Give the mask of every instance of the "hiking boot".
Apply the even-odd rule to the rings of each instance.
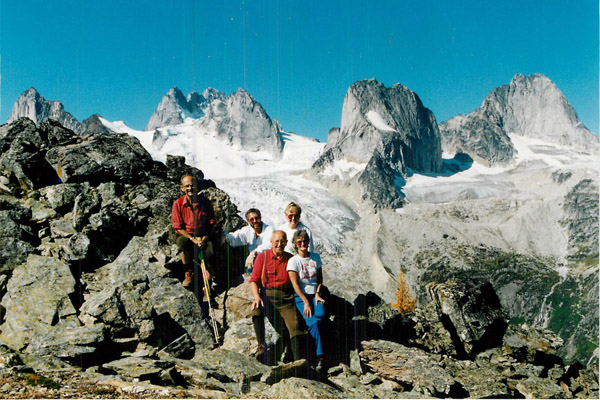
[[[182,284],[184,288],[190,288],[192,284],[192,278],[193,274],[192,270],[187,270],[189,271],[186,271],[184,280],[183,280]]]
[[[265,348],[264,344],[259,344],[254,354],[254,356],[258,361],[263,362],[265,353]]]
[[[317,358],[317,362],[315,367],[315,371],[319,374],[321,374],[323,371],[323,358],[322,356],[318,356]]]

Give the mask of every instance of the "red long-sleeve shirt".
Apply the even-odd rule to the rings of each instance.
[[[273,258],[273,251],[270,249],[259,254],[255,259],[250,281],[251,282],[259,283],[268,288],[280,287],[290,283],[290,279],[286,269],[288,261],[293,255],[286,252],[284,252],[281,258],[277,259]]]
[[[184,229],[193,236],[207,236],[211,233],[214,222],[214,216],[211,204],[207,199],[199,198],[199,203],[192,204],[188,201],[186,196],[182,196],[176,200],[173,204],[171,216],[173,230],[178,230]]]

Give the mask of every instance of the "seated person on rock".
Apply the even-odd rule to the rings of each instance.
[[[267,358],[265,335],[265,324],[264,320],[265,312],[273,327],[286,342],[283,323],[289,333],[291,348],[294,360],[304,359],[304,343],[306,332],[301,328],[299,316],[295,305],[294,292],[286,269],[288,261],[292,255],[284,251],[287,241],[285,232],[278,230],[273,232],[271,239],[272,248],[259,254],[255,260],[250,282],[253,299],[252,306],[252,319],[258,344],[255,357],[266,364]]]
[[[310,240],[308,233],[304,230],[297,230],[293,237],[293,242],[297,252],[287,263],[287,270],[293,287],[295,291],[295,301],[297,309],[303,316],[310,335],[314,341],[314,346],[317,359],[316,368],[318,372],[321,369],[323,349],[320,331],[321,321],[325,314],[324,305],[325,301],[321,296],[321,292],[323,279],[322,270],[322,262],[319,254],[308,251]]]
[[[262,221],[261,212],[255,208],[250,208],[245,215],[248,225],[232,233],[228,233],[224,232],[223,234],[229,245],[234,247],[248,245],[249,254],[245,262],[247,270],[251,270],[257,254],[271,247],[270,240],[274,229]]]
[[[209,278],[212,271],[213,247],[210,238],[214,223],[214,213],[210,201],[198,193],[198,183],[202,181],[203,177],[200,172],[196,178],[189,173],[181,177],[181,189],[184,195],[176,200],[173,204],[171,216],[173,228],[178,235],[176,242],[179,254],[184,267],[185,275],[183,286],[187,288],[193,287],[198,298],[204,280],[200,278],[199,256],[202,251],[207,271],[207,278]]]
[[[309,251],[312,252],[314,251],[314,247],[312,234],[309,228],[300,221],[301,213],[301,207],[295,203],[291,202],[285,208],[284,212],[287,222],[279,226],[278,229],[283,231],[286,233],[287,237],[291,239],[296,231],[301,230],[301,229],[306,231],[310,239]],[[295,247],[291,241],[286,245],[285,251],[292,254],[295,254]]]

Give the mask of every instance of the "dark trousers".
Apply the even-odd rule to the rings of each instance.
[[[265,314],[275,329],[285,342],[287,338],[288,334],[291,341],[292,352],[294,353],[294,359],[304,358],[300,355],[298,340],[303,339],[306,333],[301,324],[295,304],[295,300],[293,291],[287,288],[269,288],[261,290],[261,297],[265,306],[252,310],[252,318],[256,336],[259,344],[264,344],[266,349],[264,320]]]

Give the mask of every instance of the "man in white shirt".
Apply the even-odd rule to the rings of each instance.
[[[248,245],[249,254],[245,262],[246,268],[250,271],[253,266],[254,260],[258,254],[267,249],[271,248],[270,240],[273,233],[273,228],[262,222],[261,212],[256,208],[252,208],[247,211],[245,215],[248,225],[232,233],[223,233],[229,245],[234,247]]]

